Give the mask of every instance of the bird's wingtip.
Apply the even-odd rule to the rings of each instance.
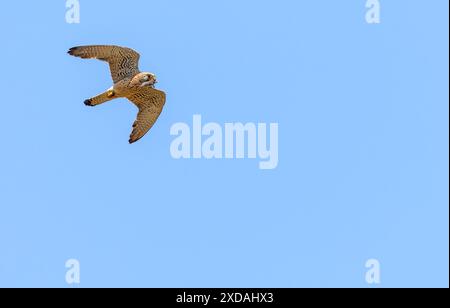
[[[140,140],[142,137],[142,136],[140,137],[130,137],[129,142],[129,144],[133,144]]]

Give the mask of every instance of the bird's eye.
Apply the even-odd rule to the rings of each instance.
[[[143,82],[145,82],[149,80],[149,77],[148,76],[144,76],[141,80]]]

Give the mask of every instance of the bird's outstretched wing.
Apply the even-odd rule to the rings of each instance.
[[[134,122],[132,131],[129,142],[130,144],[135,142],[142,138],[152,127],[158,118],[161,113],[164,106],[166,100],[166,96],[164,92],[154,89],[150,87],[142,87],[135,93],[127,97],[130,101],[134,103],[139,109],[136,121]]]
[[[115,83],[127,77],[132,77],[139,73],[138,65],[140,56],[137,52],[131,49],[117,46],[101,45],[94,45],[90,46],[80,46],[71,48],[68,52],[70,55],[86,59],[92,58],[108,62],[109,64],[112,78]]]

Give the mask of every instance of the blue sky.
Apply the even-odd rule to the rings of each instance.
[[[381,1],[381,24],[371,26],[365,22],[365,0],[339,1],[234,1],[85,1],[81,0],[81,24],[65,23],[65,1],[6,1],[0,10],[2,110],[0,120],[0,287],[67,287],[65,261],[74,257],[81,262],[81,287],[365,287],[365,262],[372,258],[380,260],[382,287],[448,287],[449,262],[448,154],[448,1]],[[114,44],[132,47],[142,53],[140,69],[155,72],[168,96],[166,108],[149,135],[131,147],[127,142],[135,116],[135,107],[121,99],[95,108],[84,107],[83,100],[112,86],[106,64],[68,57],[67,48],[87,44]],[[255,160],[173,160],[170,154],[170,127],[177,122],[191,123],[193,114],[201,114],[205,122],[279,123],[279,164],[275,170],[259,170]]]

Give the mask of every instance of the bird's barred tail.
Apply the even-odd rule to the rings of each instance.
[[[85,100],[84,104],[88,106],[96,106],[109,101],[115,98],[113,90],[109,90],[99,95],[89,99]]]

